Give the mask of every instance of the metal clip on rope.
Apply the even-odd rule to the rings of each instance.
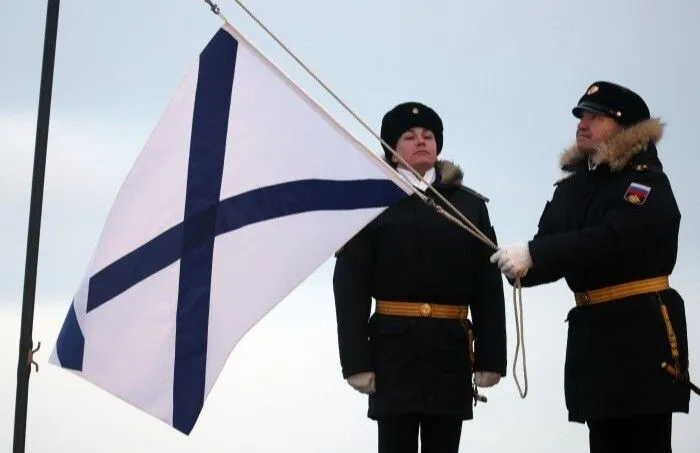
[[[219,6],[215,3],[212,2],[212,0],[204,0],[205,3],[210,6],[211,11],[215,14],[218,15],[220,14],[220,10]]]

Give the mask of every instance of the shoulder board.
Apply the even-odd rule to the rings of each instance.
[[[571,177],[576,173],[571,173],[567,174],[558,179],[558,180],[552,185],[557,186]]]
[[[655,165],[639,164],[631,164],[630,166],[634,171],[643,173],[646,172],[656,172],[663,171],[659,167]]]
[[[476,191],[466,186],[462,185],[459,185],[460,189],[465,192],[469,193],[473,195],[487,203],[489,202],[489,199],[483,195]]]

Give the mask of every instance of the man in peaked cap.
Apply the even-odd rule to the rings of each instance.
[[[645,101],[629,88],[601,80],[589,86],[573,109],[574,116],[579,119],[575,143],[561,155],[560,166],[568,174],[557,183],[552,199],[545,205],[534,238],[501,249],[491,256],[512,284],[518,277],[523,287],[545,284],[564,278],[572,292],[575,305],[567,314],[568,334],[565,369],[565,397],[570,421],[588,424],[590,451],[595,453],[629,451],[651,453],[671,453],[672,413],[689,411],[688,343],[683,299],[668,283],[676,262],[680,214],[672,189],[657,152],[657,144],[662,137],[663,125],[659,119],[651,117]]]
[[[339,353],[343,376],[354,389],[368,395],[368,415],[378,425],[378,452],[383,453],[418,452],[419,435],[422,453],[458,453],[463,421],[473,418],[472,403],[477,387],[489,387],[497,384],[506,371],[506,340],[503,284],[499,270],[488,261],[490,249],[458,226],[441,216],[414,194],[386,209],[355,236],[337,253],[333,282],[337,320]],[[428,182],[495,242],[495,232],[490,222],[485,198],[462,184],[462,171],[452,162],[436,159],[443,146],[443,123],[435,111],[421,103],[407,102],[392,108],[383,118],[381,132],[386,160],[406,179],[430,198],[433,194],[426,189]],[[416,178],[406,165],[412,167],[423,179]],[[376,302],[374,313],[370,314],[373,298]]]

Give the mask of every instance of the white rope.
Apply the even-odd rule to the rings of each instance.
[[[279,39],[239,0],[234,0],[249,17],[256,23],[298,64],[331,96],[375,138],[381,142],[391,153],[395,157],[420,180],[426,184],[428,189],[432,192],[451,210],[455,213],[458,218],[448,212],[441,206],[413,187],[414,193],[430,206],[437,212],[467,231],[490,247],[494,251],[498,250],[498,246],[487,236],[482,232],[463,214],[427,181],[390,146],[344,102]],[[518,312],[516,307],[516,332],[518,339],[516,350],[516,357],[514,361],[514,375],[521,397],[524,398],[527,392],[527,374],[525,363],[524,338],[521,331],[522,315],[522,298],[520,292],[520,321],[518,317]],[[517,354],[522,340],[523,347],[523,360],[525,379],[525,391],[523,392],[515,374],[515,365],[517,361]],[[210,10],[228,24],[228,21],[221,12],[219,6],[211,0],[203,0],[212,9]],[[514,289],[514,305],[515,303],[515,287]],[[518,279],[518,290],[520,290]]]
[[[513,366],[513,376],[520,395],[523,399],[526,397],[528,389],[528,385],[526,359],[525,351],[524,328],[522,302],[522,286],[519,278],[514,282],[513,289],[513,303],[516,326],[516,337],[517,335],[515,355]],[[524,391],[521,386],[517,375],[516,368],[518,357],[518,352],[522,344],[523,373],[524,377]]]

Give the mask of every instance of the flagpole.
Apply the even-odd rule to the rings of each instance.
[[[36,365],[32,357],[34,352],[32,336],[34,313],[42,207],[52,89],[60,0],[47,0],[47,7],[37,123],[36,131],[34,160],[26,255],[23,300],[18,359],[13,448],[13,453],[24,453],[25,449],[29,380],[32,365]]]

